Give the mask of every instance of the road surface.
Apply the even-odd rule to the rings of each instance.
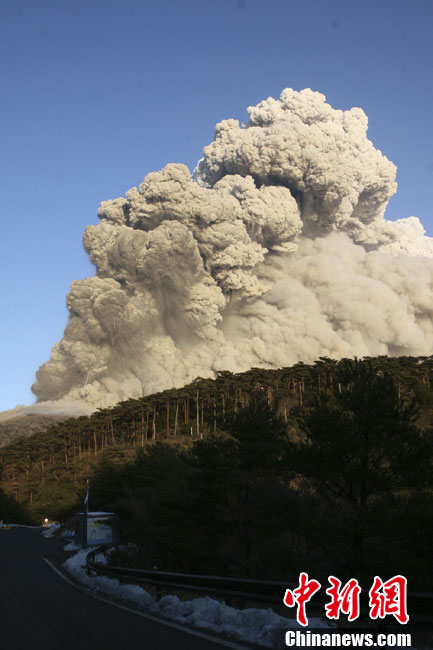
[[[67,557],[58,540],[43,538],[39,529],[18,528],[0,531],[0,648],[6,650],[198,650],[222,650],[228,646],[218,641],[192,635],[186,631],[174,629],[161,623],[148,620],[137,615],[96,599],[63,580],[44,560],[44,556],[59,565]],[[238,647],[238,642],[233,641],[233,648]]]

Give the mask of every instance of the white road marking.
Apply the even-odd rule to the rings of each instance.
[[[74,587],[91,597],[116,607],[157,623],[162,624],[167,626],[213,642],[232,649],[235,650],[245,650],[249,646],[242,646],[232,642],[211,635],[207,633],[201,632],[166,620],[131,608],[104,598],[93,593],[89,590],[73,582],[58,569],[51,561],[44,557],[42,558],[61,578]]]

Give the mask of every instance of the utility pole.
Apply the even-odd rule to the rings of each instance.
[[[87,479],[86,486],[86,496],[84,501],[85,509],[85,513],[84,524],[85,528],[84,535],[84,548],[87,548],[88,534],[88,525],[89,503],[89,479]]]

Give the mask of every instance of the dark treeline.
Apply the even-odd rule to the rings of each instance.
[[[27,525],[31,525],[33,521],[32,517],[25,505],[18,502],[7,494],[0,488],[0,521],[4,525],[17,523]]]
[[[378,358],[359,361],[322,359],[310,366],[303,364],[278,370],[253,369],[243,374],[220,373],[216,380],[198,379],[187,387],[120,403],[113,408],[100,410],[91,416],[68,420],[1,449],[2,487],[15,500],[25,505],[35,520],[44,516],[65,517],[82,504],[86,476],[91,475],[91,508],[117,511],[123,535],[138,544],[142,565],[163,570],[240,575],[284,580],[295,579],[301,570],[324,580],[329,574],[368,581],[375,575],[386,577],[400,573],[409,577],[411,589],[433,589],[433,569],[427,551],[433,543],[433,522],[431,416],[433,409],[433,358]]]

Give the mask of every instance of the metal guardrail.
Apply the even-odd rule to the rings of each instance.
[[[88,572],[115,578],[124,581],[130,581],[137,584],[144,584],[196,592],[201,592],[222,596],[225,600],[239,598],[245,600],[261,602],[272,604],[277,603],[282,605],[286,589],[296,588],[299,583],[260,580],[164,572],[156,570],[152,571],[123,567],[118,567],[95,562],[94,558],[97,554],[106,551],[107,545],[91,551],[87,556],[86,565]],[[411,622],[433,623],[433,593],[408,592],[407,598],[408,610]],[[309,607],[324,609],[324,605],[330,599],[318,597],[309,601]],[[367,595],[365,591],[361,595],[361,612],[368,615],[369,611],[366,599]]]
[[[282,604],[285,590],[289,587],[298,585],[279,582],[270,582],[246,579],[163,572],[156,570],[152,571],[107,565],[95,562],[93,557],[105,549],[100,547],[88,554],[86,564],[88,571],[123,580],[132,580],[134,583],[156,585],[192,591],[211,593],[223,596],[227,598],[238,598]]]

